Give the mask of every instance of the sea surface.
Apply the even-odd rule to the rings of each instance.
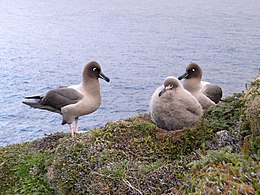
[[[0,146],[34,140],[55,132],[68,132],[68,125],[61,126],[61,115],[31,108],[21,103],[25,96],[42,94],[51,89],[61,85],[78,84],[81,80],[81,72],[83,65],[90,61],[95,60],[101,64],[104,73],[112,80],[109,84],[100,79],[102,98],[102,103],[99,109],[90,115],[81,117],[79,123],[80,130],[87,130],[104,125],[109,121],[116,121],[129,118],[137,114],[149,112],[149,100],[154,90],[163,83],[165,77],[171,75],[177,77],[184,73],[185,67],[191,62],[199,63],[203,68],[203,79],[221,86],[226,96],[245,90],[245,83],[250,81],[260,69],[260,0],[255,0],[153,0],[47,0],[14,0],[10,1],[0,0]]]

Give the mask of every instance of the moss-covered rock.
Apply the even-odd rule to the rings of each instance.
[[[225,99],[225,103],[210,108],[195,127],[176,131],[165,131],[152,123],[148,114],[139,115],[128,120],[107,123],[104,127],[94,129],[71,138],[69,134],[57,133],[32,142],[12,145],[5,147],[0,147],[0,194],[157,194],[196,193],[200,194],[215,193],[236,193],[253,194],[259,192],[260,169],[259,164],[259,146],[255,130],[247,130],[255,127],[250,125],[258,115],[249,115],[249,105],[260,97],[256,93],[254,97],[248,93],[244,96],[243,94],[235,94],[231,97]]]
[[[232,153],[232,149],[230,147],[226,147],[218,150],[209,150],[204,154],[198,151],[200,158],[199,160],[191,162],[190,164],[192,167],[192,173],[187,175],[189,187],[181,191],[188,193],[192,192],[192,193],[196,192],[200,194],[259,194],[260,190],[259,180],[260,178],[260,165],[259,161],[253,161],[249,159],[242,155],[236,153]]]
[[[242,122],[243,120],[241,131],[242,129],[243,135],[243,141],[242,150],[245,155],[254,154],[253,158],[260,160],[260,72],[253,81],[248,85],[247,86],[248,90],[245,94],[244,99],[244,105],[245,105],[241,116]]]
[[[245,106],[244,113],[245,121],[246,121],[249,128],[255,136],[260,136],[260,73],[259,73],[249,86],[249,89],[245,96]]]

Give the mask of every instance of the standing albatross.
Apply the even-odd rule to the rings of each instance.
[[[41,95],[26,97],[24,98],[29,100],[21,102],[32,107],[42,109],[58,113],[62,115],[62,125],[69,124],[70,130],[72,137],[76,133],[78,133],[78,117],[89,114],[97,110],[101,103],[100,87],[99,78],[103,79],[108,82],[111,80],[103,74],[101,67],[97,62],[93,61],[85,65],[82,74],[82,82],[77,85],[72,85],[67,87],[63,87],[55,89],[48,91],[45,95]],[[72,123],[75,119],[75,128],[73,129]]]

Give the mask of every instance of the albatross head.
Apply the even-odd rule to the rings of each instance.
[[[83,79],[92,78],[96,79],[100,78],[108,82],[111,80],[106,76],[104,74],[102,71],[101,66],[96,61],[92,61],[85,65],[83,72]]]
[[[187,79],[195,78],[196,79],[201,80],[202,76],[202,70],[200,66],[201,65],[199,65],[195,63],[190,63],[187,67],[185,73],[179,77],[177,78],[180,80],[184,78]]]
[[[163,90],[159,93],[159,97],[163,95],[165,92],[174,90],[175,89],[182,86],[180,82],[177,78],[170,76],[166,78],[164,82],[164,86]]]

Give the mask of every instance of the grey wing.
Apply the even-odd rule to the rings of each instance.
[[[72,104],[74,104],[80,101],[84,97],[83,94],[82,94],[74,89],[70,88],[57,88],[59,89],[52,90],[47,93],[42,99],[42,104],[59,110],[63,107]]]
[[[203,89],[203,93],[210,99],[217,104],[221,99],[222,97],[222,92],[223,94],[221,87],[220,87],[217,85],[212,84],[208,84],[204,86]]]
[[[202,108],[197,99],[190,94],[190,98],[188,93],[187,95],[186,93],[186,97],[185,95],[180,101],[182,102],[182,106],[184,110],[185,109],[190,113],[197,116],[201,116],[202,114]]]
[[[199,116],[203,115],[202,114],[202,112],[200,108],[198,107],[189,107],[187,108],[185,109],[194,115]]]

